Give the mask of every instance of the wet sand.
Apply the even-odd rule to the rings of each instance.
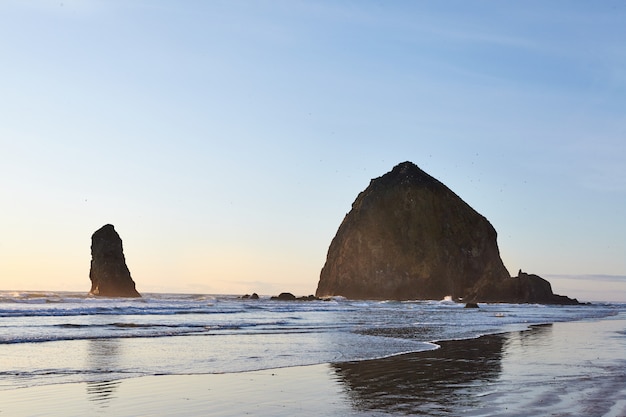
[[[378,416],[399,415],[448,416],[452,415],[475,416],[589,416],[626,417],[626,314],[604,320],[540,325],[526,331],[487,336],[472,340],[442,342],[439,350],[395,356],[377,360],[298,367],[228,374],[164,376],[153,376],[103,382],[62,384],[0,391],[0,416],[76,416],[95,415],[118,416],[243,416]]]

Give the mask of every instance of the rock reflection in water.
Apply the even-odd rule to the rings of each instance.
[[[119,340],[113,339],[96,339],[89,340],[87,361],[89,370],[94,373],[103,375],[101,380],[88,382],[86,386],[87,394],[87,398],[91,401],[98,402],[101,406],[105,406],[110,399],[115,397],[115,393],[120,383],[120,381],[109,375],[117,365],[120,347]]]
[[[88,399],[91,401],[96,402],[101,404],[101,406],[106,406],[109,400],[115,397],[115,393],[121,382],[118,380],[116,381],[87,382],[86,386]]]
[[[345,384],[347,392],[356,410],[391,412],[425,415],[455,415],[461,409],[471,408],[478,400],[481,393],[488,390],[488,384],[500,376],[502,352],[506,335],[491,335],[472,340],[440,342],[441,348],[436,350],[402,355],[374,360],[333,364],[337,377]]]

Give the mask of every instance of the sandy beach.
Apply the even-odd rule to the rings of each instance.
[[[445,416],[453,415],[476,416],[626,416],[626,315],[621,315],[601,320],[560,323],[537,326],[525,331],[486,336],[470,340],[441,342],[441,349],[374,360],[224,374],[151,376],[94,383],[75,383],[0,390],[0,416],[76,416],[95,415],[118,416],[242,416],[366,416],[399,415]]]

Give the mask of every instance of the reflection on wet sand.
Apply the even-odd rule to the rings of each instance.
[[[438,350],[407,354],[376,360],[332,364],[338,379],[343,382],[355,409],[365,411],[395,412],[424,415],[454,415],[461,409],[471,408],[483,392],[489,390],[489,383],[495,381],[500,376],[502,352],[507,335],[491,335],[472,340],[441,342]]]
[[[90,401],[101,403],[101,406],[106,406],[106,403],[115,397],[115,393],[121,382],[120,379],[116,381],[112,381],[90,382],[86,383],[87,397]]]
[[[535,325],[528,331],[516,332],[509,333],[507,339],[505,349],[511,348],[515,345],[520,345],[515,347],[522,350],[535,349],[538,347],[547,346],[551,344],[550,338],[553,326],[550,322],[549,324]]]
[[[109,379],[105,377],[117,364],[120,349],[119,340],[113,339],[95,339],[89,341],[87,361],[88,361],[88,369],[101,373],[105,379],[86,383],[87,398],[91,401],[98,402],[101,406],[106,407],[107,402],[111,399],[115,397],[115,393],[121,382],[120,380],[116,380],[113,376]]]

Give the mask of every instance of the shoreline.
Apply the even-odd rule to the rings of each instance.
[[[320,415],[371,416],[416,414],[429,416],[458,415],[478,416],[497,415],[517,416],[548,415],[626,416],[626,312],[600,319],[533,325],[529,329],[488,335],[473,339],[437,342],[438,349],[395,355],[379,359],[270,369],[235,373],[215,374],[146,376],[98,382],[82,382],[8,389],[0,392],[0,414],[15,416],[61,416],[86,415],[131,416],[198,415],[235,416],[248,414],[260,416]]]

